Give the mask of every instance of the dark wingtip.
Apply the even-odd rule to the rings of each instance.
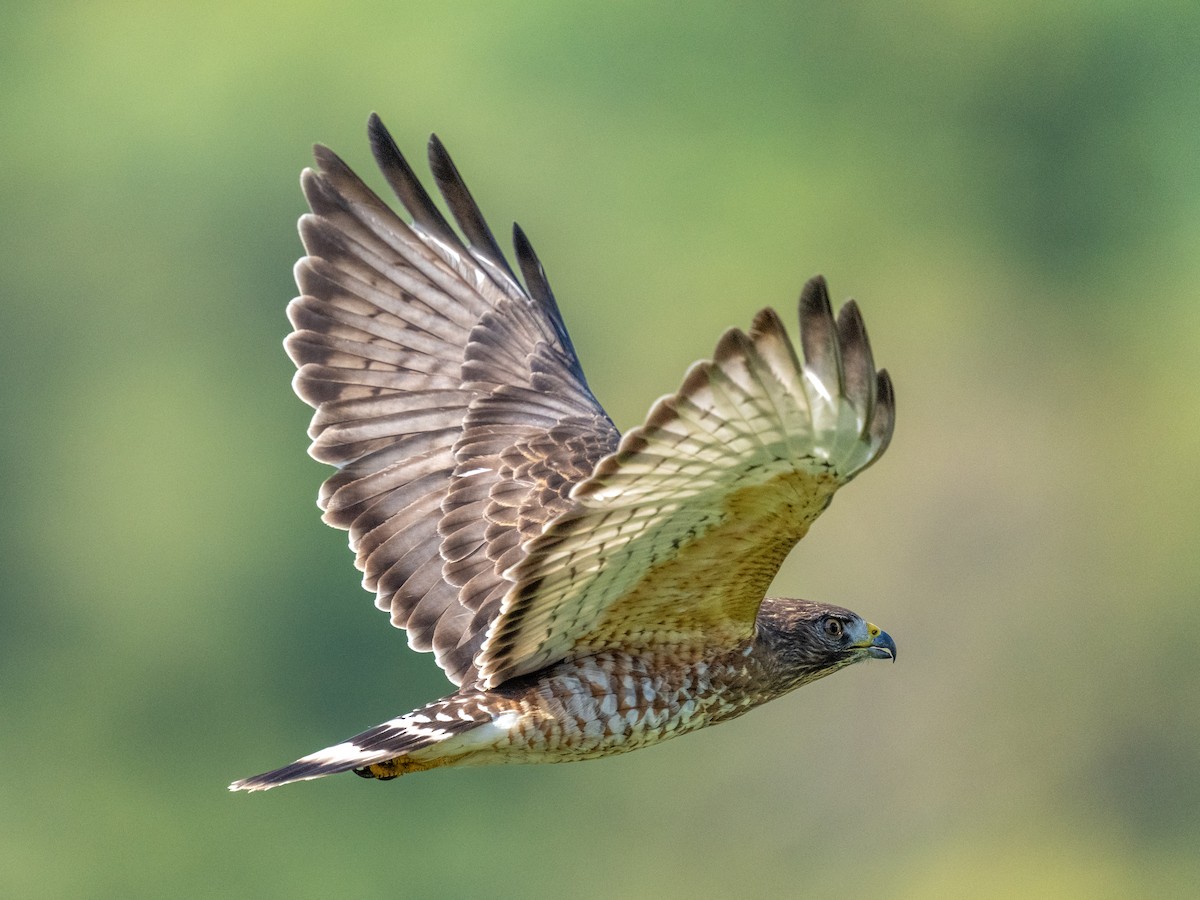
[[[848,298],[838,313],[839,323],[843,317],[857,320],[857,331],[865,336],[865,327],[863,327],[863,322],[860,308],[854,298]]]
[[[770,333],[784,336],[786,341],[786,329],[778,313],[772,307],[766,307],[759,310],[755,315],[748,333],[750,338],[754,340],[765,334]]]
[[[842,392],[842,369],[837,336],[837,326],[833,314],[826,282],[823,276],[818,275],[809,279],[802,290],[799,302],[800,340],[806,366],[816,374],[820,380],[830,388]]]
[[[551,290],[542,265],[527,236],[519,224],[514,222],[512,228],[512,239],[519,267],[527,287],[534,299],[546,306],[556,308]]]
[[[877,371],[877,390],[880,403],[885,404],[890,410],[894,412],[895,404],[894,391],[889,372],[884,368]]]
[[[514,221],[512,233],[512,238],[519,268],[530,296],[541,306],[570,356],[577,359],[576,351],[567,330],[543,267],[523,229]],[[576,376],[582,383],[587,384],[581,366],[576,364],[573,370]]]
[[[442,184],[448,181],[462,183],[461,177],[447,149],[436,133],[431,133],[427,143],[427,159],[436,183],[445,197],[446,191]]]
[[[843,379],[846,395],[865,421],[870,419],[875,401],[876,377],[872,354],[864,322],[856,302],[851,299],[846,302],[838,313],[836,322],[842,363]]]
[[[318,168],[322,173],[326,173],[335,168],[341,169],[348,168],[343,160],[339,157],[337,153],[327,146],[321,143],[315,143],[312,148],[312,154]]]
[[[801,292],[800,303],[802,308],[811,307],[824,299],[824,304],[829,305],[829,298],[827,282],[823,275],[818,274],[808,279]]]
[[[377,113],[373,112],[369,115],[367,127],[369,143],[377,162],[382,166],[385,160],[391,163],[397,157],[403,158],[393,137]]]
[[[467,245],[475,258],[493,269],[493,275],[509,282],[514,290],[520,292],[520,286],[465,182],[446,149],[436,134],[431,134],[428,144],[428,155],[430,168],[438,188],[452,216],[467,239]]]
[[[518,223],[514,222],[512,226],[514,248],[520,254],[528,255],[534,263],[541,266],[533,250],[532,245],[524,231]]]
[[[876,375],[876,400],[869,427],[872,440],[879,444],[873,458],[877,459],[884,453],[891,441],[895,423],[895,398],[891,379],[886,369],[880,369]]]
[[[454,246],[458,244],[458,238],[421,184],[390,133],[377,114],[372,113],[368,120],[368,134],[372,153],[381,172],[396,196],[412,218],[414,224],[419,226],[428,233]]]

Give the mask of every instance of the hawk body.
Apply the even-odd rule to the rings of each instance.
[[[643,424],[621,437],[590,391],[539,261],[519,227],[513,237],[523,283],[514,275],[440,141],[430,140],[431,171],[462,236],[444,219],[377,118],[369,128],[375,159],[412,220],[404,222],[331,151],[317,147],[318,172],[306,170],[301,181],[313,212],[300,220],[307,255],[295,267],[301,294],[288,308],[294,330],[285,345],[299,368],[293,386],[314,409],[311,455],[338,467],[318,496],[326,522],[348,530],[364,583],[417,650],[431,650],[458,692],[275,771],[237,782],[232,789],[258,790],[351,769],[379,779],[449,765],[578,760],[631,750],[729,718],[863,658],[896,658],[892,638],[844,608],[763,596],[784,558],[841,487],[880,456],[890,439],[895,414],[890,380],[874,367],[862,319],[852,300],[834,317],[822,278],[810,280],[800,298],[802,362],[775,311],[763,309],[748,330],[724,334],[712,359],[693,365],[678,392],[659,399]]]
[[[823,653],[796,664],[778,651],[777,644],[795,642],[786,620],[796,614],[795,601],[766,598],[761,623],[754,636],[732,644],[720,643],[707,647],[658,641],[624,651],[605,651],[557,663],[536,674],[519,677],[494,690],[466,689],[266,775],[234,785],[251,791],[352,769],[363,776],[384,779],[439,767],[585,760],[633,750],[739,716],[763,703],[854,662],[869,652],[857,647],[831,662]],[[848,610],[817,604],[802,604],[803,609],[852,624],[858,618]],[[888,637],[867,624],[871,648],[895,648]]]

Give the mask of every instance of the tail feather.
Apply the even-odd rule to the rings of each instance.
[[[440,743],[453,736],[463,734],[490,720],[478,703],[465,704],[458,698],[449,698],[414,712],[384,722],[345,741],[310,754],[284,767],[234,782],[228,787],[232,791],[259,791],[294,782],[308,780],[351,770],[360,770],[401,757]],[[392,777],[407,769],[429,768],[434,766],[425,764],[408,767],[394,767],[387,777]]]

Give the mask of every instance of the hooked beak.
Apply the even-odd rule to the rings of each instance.
[[[868,657],[880,659],[891,659],[894,663],[897,655],[896,644],[890,635],[871,623],[867,623],[868,633],[871,638],[870,642],[865,642],[859,646],[866,648]]]

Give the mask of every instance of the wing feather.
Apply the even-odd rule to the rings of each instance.
[[[451,218],[443,216],[376,115],[367,126],[375,160],[412,221],[401,220],[332,150],[315,148],[316,167],[300,179],[311,210],[299,223],[307,254],[295,268],[300,295],[289,306],[288,353],[296,363],[295,391],[316,410],[309,428],[312,456],[339,467],[318,494],[325,522],[347,530],[367,587],[416,650],[431,650],[453,683],[491,686],[568,656],[610,647],[648,646],[665,640],[716,641],[748,633],[763,592],[783,558],[842,485],[880,456],[891,437],[895,402],[886,372],[876,372],[859,310],[851,300],[835,319],[823,279],[811,280],[800,297],[802,362],[776,313],[760,311],[747,334],[733,329],[722,337],[712,358],[690,368],[679,391],[656,402],[643,425],[620,437],[589,389],[541,264],[520,227],[512,230],[522,287],[448,153],[435,135],[429,143],[430,167]]]
[[[631,431],[571,494],[577,506],[554,519],[508,574],[514,581],[479,655],[480,683],[490,687],[563,658],[636,643],[688,640],[705,643],[749,635],[762,596],[788,552],[827,506],[834,492],[877,458],[887,445],[895,415],[887,374],[876,374],[858,308],[849,305],[835,321],[822,278],[808,283],[800,300],[802,363],[776,313],[761,311],[748,334],[734,330],[723,335],[711,360],[692,366],[678,392],[655,403],[644,425]]]
[[[301,183],[311,211],[299,220],[306,253],[294,269],[300,294],[288,307],[293,330],[284,345],[297,366],[295,392],[316,409],[310,426],[311,456],[340,468],[324,484],[317,500],[327,523],[347,530],[365,586],[417,650],[431,650],[456,685],[475,680],[474,658],[511,583],[502,573],[521,559],[524,541],[571,504],[568,494],[617,443],[618,434],[589,390],[541,266],[519,229],[515,248],[531,289],[522,289],[452,161],[436,136],[430,143],[430,167],[464,242],[434,203],[378,118],[372,115],[368,128],[372,150],[386,180],[412,219],[403,221],[333,152],[319,145],[314,151],[317,168],[303,172]]]
[[[468,241],[468,249],[478,262],[487,269],[512,296],[520,298],[524,295],[491,231],[447,151],[436,135],[432,135],[429,142],[429,155],[431,170],[440,192],[447,202],[452,214]]]

